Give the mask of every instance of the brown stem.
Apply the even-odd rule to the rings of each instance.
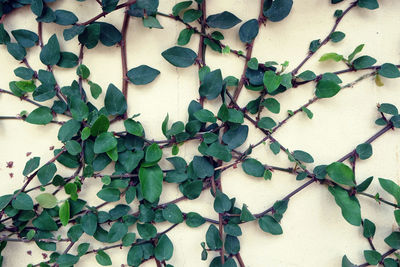
[[[204,1],[200,4],[198,4],[198,9],[202,11],[202,15],[200,19],[201,27],[201,34],[199,39],[198,58],[197,56],[198,66],[199,70],[206,65],[205,56],[206,50],[206,46],[204,42],[204,36],[206,33],[206,0],[202,0]],[[201,106],[204,106],[204,102],[205,98],[206,97],[200,96],[200,101]]]
[[[125,11],[123,22],[122,31],[121,30],[122,38],[120,43],[121,51],[122,71],[122,92],[126,99],[127,101],[128,89],[128,84],[127,71],[128,73],[127,58],[126,39],[129,22],[130,17],[128,13],[128,6]],[[124,118],[127,118],[127,113],[123,114]]]
[[[43,25],[42,22],[38,22],[38,44],[40,48],[43,48],[43,36],[42,38],[43,34],[42,36],[43,29]]]
[[[331,34],[335,31],[338,26],[340,22],[347,13],[353,8],[357,5],[358,1],[355,1],[350,4],[350,6],[345,10],[344,10],[341,16],[337,18],[332,29],[331,30],[325,38],[320,44],[317,50],[315,51],[309,51],[307,55],[299,65],[291,72],[293,76],[296,75],[299,70],[321,47],[327,43],[330,39]]]
[[[239,251],[236,255],[235,255],[240,267],[245,267],[245,265],[240,253]]]
[[[44,106],[40,104],[24,96],[25,97],[19,97],[15,95],[11,92],[7,90],[1,89],[0,88],[0,93],[3,93],[11,95],[17,97],[21,100],[26,101],[30,103],[39,107],[40,107]]]

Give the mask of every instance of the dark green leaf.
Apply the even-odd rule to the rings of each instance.
[[[32,210],[33,208],[33,202],[30,196],[22,192],[18,194],[15,199],[12,200],[12,206],[14,209],[21,210]]]
[[[62,125],[58,133],[58,138],[60,141],[65,142],[69,140],[78,133],[79,129],[80,129],[81,125],[78,121],[71,119]]]
[[[228,196],[220,191],[218,190],[216,193],[216,194],[214,202],[214,210],[218,213],[223,213],[230,210],[232,205],[232,204]]]
[[[357,193],[358,192],[362,192],[366,190],[369,186],[371,183],[373,179],[372,175],[371,177],[368,178],[363,181],[363,182],[356,186]]]
[[[237,127],[229,129],[228,131],[223,134],[222,139],[225,144],[227,144],[230,149],[234,149],[240,146],[246,141],[248,134],[248,126],[246,125],[241,125]]]
[[[207,245],[210,249],[215,250],[220,249],[222,246],[222,242],[220,238],[218,229],[212,224],[211,224],[208,229],[206,235],[206,241]]]
[[[181,11],[189,7],[192,3],[192,1],[182,1],[184,2],[180,2],[174,5],[172,9],[172,13],[174,16],[178,16]]]
[[[112,46],[120,42],[122,38],[121,34],[117,28],[111,24],[102,22],[96,22],[96,24],[100,24],[100,32],[99,39],[102,44],[106,46]]]
[[[318,98],[328,98],[332,97],[338,93],[339,92],[341,88],[336,82],[329,80],[320,80],[317,84],[316,92],[315,93]]]
[[[181,211],[177,205],[175,204],[168,204],[165,209],[162,210],[162,214],[165,219],[169,222],[174,224],[183,222],[183,216]]]
[[[366,8],[372,10],[379,8],[379,5],[377,0],[359,0],[358,2],[358,6],[364,8]]]
[[[27,48],[35,46],[39,39],[37,34],[31,31],[27,30],[19,29],[21,30],[15,30],[11,32],[14,37],[16,40],[22,47]]]
[[[263,82],[269,93],[273,93],[274,91],[278,89],[278,88],[281,83],[282,77],[276,74],[272,71],[266,71],[264,74],[263,78]]]
[[[376,227],[374,223],[371,221],[367,219],[364,219],[363,224],[363,236],[366,238],[372,238],[375,234]]]
[[[162,56],[171,64],[177,67],[185,68],[190,66],[194,63],[196,58],[197,58],[197,54],[192,50],[188,48],[179,47],[175,46],[175,47],[170,48],[162,52]]]
[[[381,103],[378,109],[379,113],[380,112],[392,115],[398,115],[398,111],[397,107],[392,104],[386,103]]]
[[[378,71],[379,74],[384,77],[389,78],[396,78],[400,77],[400,72],[398,68],[393,64],[389,63],[384,63]]]
[[[171,258],[173,254],[173,245],[169,238],[168,239],[167,235],[163,234],[159,239],[155,248],[154,253],[155,256],[157,260],[163,261],[171,259]]]
[[[75,14],[69,11],[65,10],[57,10],[53,13],[56,17],[55,23],[59,24],[60,25],[71,25],[75,24],[78,20],[78,19]]]
[[[97,262],[101,265],[104,266],[108,266],[112,265],[112,263],[111,259],[107,253],[102,250],[98,250],[96,255],[95,257]]]
[[[94,152],[97,154],[106,152],[111,150],[117,146],[117,141],[113,134],[108,132],[104,132],[106,133],[102,133],[96,138],[94,146]]]
[[[115,222],[111,227],[109,231],[108,236],[107,238],[109,243],[113,243],[118,241],[122,239],[127,233],[128,232],[128,228],[125,223],[119,222]]]
[[[160,73],[159,71],[150,67],[146,65],[142,65],[140,66],[132,69],[127,72],[127,76],[132,83],[136,85],[144,85],[149,83],[153,81]]]
[[[265,232],[270,233],[273,235],[279,235],[283,233],[282,229],[279,223],[273,217],[268,215],[265,215],[259,219],[259,225],[261,229]]]
[[[331,41],[335,43],[339,42],[345,38],[345,33],[344,33],[340,31],[337,31],[333,32],[330,36]]]
[[[26,176],[31,173],[36,169],[39,167],[40,161],[40,157],[34,157],[32,158],[26,162],[23,172],[23,175]]]
[[[24,47],[17,43],[7,43],[7,49],[10,54],[17,60],[21,60],[20,61],[24,59],[26,55],[26,51]]]
[[[204,218],[200,215],[197,213],[193,212],[189,212],[186,216],[186,223],[188,226],[193,228],[198,227],[206,222]]]
[[[328,187],[329,191],[334,197],[337,204],[341,209],[343,217],[351,224],[357,226],[361,225],[361,214],[360,205],[356,197],[354,196],[349,196],[348,192],[345,190],[337,186],[333,186],[335,187]]]
[[[203,81],[201,85],[200,84],[199,92],[201,96],[205,97],[210,100],[215,99],[220,94],[222,90],[223,82],[221,71],[222,70],[218,69],[211,72],[208,72],[205,76]]]
[[[83,231],[87,234],[91,236],[93,236],[97,229],[97,217],[93,212],[92,214],[91,212],[86,214],[81,217],[81,224]]]
[[[396,200],[399,205],[400,203],[400,186],[391,180],[387,179],[380,178],[378,179],[381,186],[384,190],[393,196]]]
[[[265,3],[264,6],[263,13],[265,17],[267,17],[269,21],[276,22],[283,20],[284,18],[288,16],[291,10],[293,4],[293,0],[276,0],[272,2],[272,3],[266,10],[265,6],[266,7]]]
[[[71,266],[75,264],[79,261],[79,258],[80,257],[69,254],[61,254],[57,259],[57,264],[61,265],[62,266]]]
[[[181,31],[178,38],[177,44],[183,46],[189,43],[189,42],[194,31],[193,29],[188,29],[186,28]]]
[[[364,144],[361,144],[356,147],[356,151],[360,159],[364,160],[369,158],[372,154],[373,153],[371,144],[367,143],[362,143]]]
[[[91,128],[91,135],[93,136],[97,136],[102,133],[107,132],[107,131],[109,127],[110,123],[108,119],[105,115],[100,115],[93,124]]]
[[[367,262],[372,265],[377,265],[381,260],[382,259],[382,255],[378,252],[374,250],[364,250],[364,256]]]
[[[351,168],[344,164],[340,162],[335,162],[326,167],[326,170],[328,174],[332,179],[334,181],[340,184],[351,186],[355,186],[354,181],[354,174],[351,169]]]
[[[294,158],[299,161],[306,163],[313,163],[314,161],[313,157],[308,153],[304,151],[298,150],[296,150],[292,152]]]
[[[151,238],[155,237],[157,233],[157,229],[151,224],[147,223],[143,224],[138,223],[137,225],[137,229],[139,234],[142,238],[146,240],[150,240]]]
[[[141,167],[139,171],[139,176],[142,194],[145,199],[150,202],[155,202],[159,197],[161,195],[162,189],[163,174],[161,168],[157,165],[149,167]]]
[[[223,145],[216,142],[216,143],[211,144],[207,149],[206,152],[207,155],[214,157],[223,161],[228,162],[232,159],[232,156],[230,151],[228,147]]]
[[[264,117],[262,118],[261,118],[257,124],[258,127],[264,129],[271,129],[275,127],[276,125],[276,123],[272,118],[268,117]]]
[[[183,20],[185,23],[189,23],[194,21],[198,19],[202,16],[202,14],[201,10],[192,9],[188,9],[190,10],[185,11],[183,15]]]
[[[212,28],[229,29],[241,22],[241,20],[233,14],[227,11],[224,11],[224,12],[208,16],[206,20],[208,26]]]
[[[54,33],[49,39],[47,44],[43,46],[43,47],[40,53],[40,59],[43,64],[48,65],[56,65],[59,61],[61,56],[59,43],[56,35]]]
[[[31,9],[34,14],[38,16],[40,16],[42,14],[44,5],[43,6],[43,1],[41,0],[32,0],[31,5]]]
[[[125,97],[119,89],[112,84],[110,84],[107,90],[105,98],[105,107],[109,115],[122,115],[126,112],[127,108],[127,103]]]
[[[243,171],[247,174],[257,177],[263,177],[265,169],[265,168],[259,161],[255,159],[249,158],[250,159],[246,159],[242,164]]]
[[[108,187],[110,188],[105,188],[101,190],[97,193],[97,197],[98,197],[103,200],[108,202],[112,202],[119,201],[120,199],[120,191],[116,188]]]
[[[369,56],[361,56],[353,61],[353,64],[354,68],[358,70],[359,69],[367,68],[374,65],[377,62],[376,59],[373,58]]]
[[[255,19],[253,19],[246,22],[240,27],[239,32],[239,36],[241,41],[245,43],[249,43],[252,42],[253,38],[254,40],[258,34],[259,30],[259,28],[258,21]]]
[[[384,239],[385,243],[391,247],[392,248],[396,249],[400,249],[400,232],[392,232],[389,236]]]
[[[316,77],[315,73],[309,70],[307,70],[298,75],[298,78],[303,79],[301,80],[307,81],[314,80]]]
[[[56,231],[58,230],[58,226],[57,225],[50,215],[49,215],[47,211],[43,211],[37,218],[32,221],[33,227],[34,225],[37,229],[45,231]]]
[[[210,162],[205,158],[204,157],[194,156],[192,163],[194,173],[195,173],[197,177],[202,178],[211,177],[214,173],[214,168]]]

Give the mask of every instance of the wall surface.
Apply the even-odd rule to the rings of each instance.
[[[368,242],[362,235],[362,228],[353,226],[346,222],[327,187],[315,183],[292,198],[282,221],[283,235],[273,236],[262,231],[256,221],[242,225],[241,254],[246,266],[288,266],[340,266],[343,254],[359,264],[365,262],[362,251],[369,248]],[[328,164],[345,155],[380,129],[374,122],[379,115],[375,108],[378,103],[392,103],[400,107],[400,79],[383,79],[385,86],[379,88],[371,77],[354,86],[343,90],[335,97],[319,101],[309,107],[315,115],[311,121],[302,113],[295,116],[274,135],[284,146],[294,150],[304,150],[314,156],[315,163],[309,165],[310,170],[320,164]],[[128,115],[140,113],[140,119],[148,135],[157,140],[163,138],[161,124],[166,114],[174,121],[187,121],[187,107],[192,99],[198,99],[197,66],[181,69],[175,68],[161,57],[161,52],[175,45],[183,25],[167,18],[158,17],[164,29],[143,28],[141,19],[131,18],[127,39],[129,69],[142,64],[156,67],[162,72],[155,81],[146,86],[129,85],[128,102]],[[317,74],[346,68],[345,64],[317,61],[323,53],[334,52],[348,56],[358,44],[365,44],[363,54],[375,57],[378,65],[387,62],[400,63],[400,0],[382,0],[378,10],[355,8],[341,22],[338,29],[347,35],[340,43],[327,43],[301,70],[312,70]],[[325,38],[334,23],[333,12],[337,9],[344,9],[351,3],[348,0],[333,6],[328,0],[295,0],[291,14],[284,21],[277,23],[268,22],[261,30],[255,42],[253,54],[260,62],[275,61],[282,63],[287,60],[291,71],[306,55],[310,41]],[[0,195],[8,194],[21,187],[24,181],[22,170],[28,158],[26,153],[41,157],[43,162],[52,157],[51,146],[59,147],[61,143],[57,139],[58,125],[36,126],[20,121],[0,120]],[[235,197],[239,208],[244,202],[254,214],[262,211],[306,181],[296,181],[292,174],[274,172],[272,180],[267,181],[246,175],[240,166],[223,173],[222,184],[225,193]],[[367,192],[377,194],[391,201],[395,200],[379,187],[378,176],[400,182],[400,140],[398,131],[390,131],[373,143],[374,155],[369,159],[356,165],[356,179],[360,181],[370,176],[376,177]],[[99,45],[94,50],[86,51],[83,63],[90,68],[92,80],[102,86],[103,90],[112,82],[121,89],[121,65],[120,48],[116,46],[110,48]],[[200,262],[200,242],[204,241],[208,224],[191,230],[183,223],[168,234],[174,244],[174,254],[169,263],[175,266],[208,266],[208,262]],[[383,240],[396,226],[391,206],[377,204],[374,200],[360,196],[363,217],[375,222],[377,229],[374,243],[381,254],[389,249]],[[258,17],[259,0],[207,0],[207,14],[214,14],[228,9],[243,21]],[[41,253],[34,244],[9,243],[5,251],[4,266],[24,266],[42,261]],[[315,84],[310,83],[277,96],[282,112],[274,117],[278,122],[286,117],[286,110],[295,110],[314,96]],[[207,48],[206,62],[213,69],[221,68],[224,77],[231,75],[239,78],[243,69],[244,60],[233,55],[221,55]],[[70,1],[57,1],[51,7],[72,10],[83,21],[102,11],[94,0],[84,2]],[[184,201],[177,204],[183,212],[195,211],[212,218],[219,219],[212,208],[213,198],[207,190],[195,201]],[[0,46],[0,88],[9,89],[8,83],[15,78],[12,70],[21,65],[8,54],[4,46]],[[6,30],[24,27],[37,32],[37,24],[28,7],[5,19]],[[0,99],[0,115],[15,115],[23,110],[32,111],[35,107],[12,96],[1,94]],[[292,166],[283,152],[275,157],[266,144],[255,149],[252,156],[265,164],[286,167]],[[68,42],[63,41],[62,32],[64,26],[44,25],[44,41],[56,31],[63,51],[79,52],[77,38]],[[102,202],[95,195],[101,186],[100,180],[86,179],[81,197],[94,206]],[[238,37],[239,26],[224,32],[226,44],[235,49],[246,50]],[[55,69],[58,83],[66,85],[76,78],[75,70]],[[110,250],[114,267],[126,263],[127,248]],[[176,186],[166,185],[160,202],[176,199],[180,193]],[[239,150],[244,151],[248,145],[258,142],[264,135],[250,126],[249,138]],[[181,147],[180,156],[189,159],[198,154],[195,142]],[[38,58],[39,47],[33,47],[28,59],[34,69],[44,68]],[[101,19],[122,28],[122,10]],[[237,103],[242,106],[258,96],[255,92],[244,89]],[[159,12],[169,13],[177,1],[161,0]],[[344,84],[353,81],[366,71],[341,75]],[[93,255],[82,258],[78,266],[92,266],[96,264]],[[193,36],[189,45],[195,52],[198,48],[198,36]],[[99,242],[87,237],[93,249],[102,246]],[[218,104],[205,102],[207,108],[217,112]],[[113,130],[124,129],[121,123],[113,125]],[[14,161],[13,169],[6,168],[7,161]],[[62,169],[60,174],[71,175],[71,170]],[[103,103],[103,93],[94,103]],[[161,166],[168,169],[168,162],[163,159]],[[153,260],[142,266],[156,266]],[[169,224],[163,223],[159,229],[166,229]],[[165,150],[165,157],[171,155],[171,150]],[[31,186],[40,184],[36,180]],[[209,260],[215,256],[210,252]],[[10,179],[9,172],[15,173]],[[31,249],[32,255],[26,253]]]

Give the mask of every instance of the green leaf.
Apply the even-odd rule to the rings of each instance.
[[[153,165],[155,166],[147,167],[141,167],[139,170],[139,177],[141,188],[142,193],[144,198],[148,201],[151,202],[155,202],[160,196],[162,191],[162,187],[163,175],[161,168],[157,165]]]
[[[185,68],[190,66],[194,63],[196,58],[197,58],[197,54],[192,50],[188,48],[178,47],[179,46],[175,46],[173,47],[168,49],[163,52],[162,51],[162,56],[171,64],[176,67]]]
[[[357,199],[353,194],[353,196],[349,196],[348,192],[345,190],[337,186],[333,186],[335,187],[328,187],[329,192],[333,195],[338,206],[341,208],[342,214],[346,221],[353,225],[358,226],[361,224],[361,214],[360,205]]]
[[[127,104],[125,96],[122,93],[119,89],[112,84],[111,83],[108,87],[105,98],[105,107],[109,115],[122,115],[126,112],[127,108]]]
[[[253,19],[246,22],[240,27],[239,32],[239,36],[241,41],[245,43],[249,43],[252,42],[253,38],[254,40],[258,34],[259,30],[259,28],[258,21],[255,19]]]
[[[194,228],[200,226],[206,222],[204,218],[199,214],[194,212],[190,212],[186,214],[186,222],[187,226]]]
[[[131,119],[128,119],[124,121],[124,125],[128,133],[132,134],[133,135],[138,136],[140,137],[144,135],[144,130],[142,125],[141,124],[141,123]]]
[[[208,16],[206,20],[208,26],[212,28],[226,29],[230,29],[242,21],[241,20],[233,14],[227,11],[224,11],[224,12]]]
[[[150,240],[150,239],[155,237],[157,234],[157,230],[153,225],[148,223],[142,224],[138,223],[137,225],[137,229],[139,234],[142,238],[146,240]]]
[[[7,43],[7,50],[16,60],[20,60],[20,61],[24,59],[26,55],[26,51],[24,47],[17,43]]]
[[[341,61],[343,58],[343,56],[336,53],[327,53],[323,55],[322,55],[319,60],[320,61],[333,60],[337,62]]]
[[[344,164],[340,162],[334,162],[326,167],[326,171],[332,180],[340,184],[351,186],[355,186],[354,181],[354,174],[351,169],[351,168]]]
[[[36,169],[39,167],[40,161],[40,157],[34,157],[30,159],[26,162],[23,172],[23,175],[26,176],[31,173]]]
[[[37,229],[45,231],[56,231],[58,230],[58,226],[57,225],[50,215],[49,215],[47,211],[44,210],[37,218],[32,221],[33,227],[34,225]]]
[[[364,160],[369,158],[372,154],[373,153],[371,144],[367,143],[362,143],[364,144],[361,144],[356,147],[356,151],[360,159]]]
[[[93,213],[91,212],[86,214],[81,217],[81,224],[83,231],[87,234],[91,236],[93,236],[97,229],[97,216]]]
[[[103,114],[99,116],[93,124],[90,130],[92,136],[97,136],[101,134],[102,133],[107,132],[107,131],[109,127],[110,123],[108,119],[105,115],[103,115]]]
[[[54,22],[57,24],[66,26],[67,25],[71,25],[75,24],[78,20],[78,19],[75,14],[69,11],[65,10],[56,10],[54,13],[56,19]]]
[[[393,196],[396,200],[399,205],[400,203],[400,186],[391,180],[382,178],[380,178],[378,179],[381,186],[384,190]]]
[[[60,48],[58,40],[56,35],[54,33],[49,39],[47,44],[43,46],[43,47],[40,53],[40,59],[43,64],[48,65],[56,65],[59,61],[61,56],[60,53]]]
[[[108,132],[104,132],[106,133],[102,133],[98,136],[97,137],[94,144],[94,152],[97,154],[103,153],[111,150],[117,146],[117,141],[113,134]]]
[[[149,163],[154,163],[158,162],[161,158],[163,153],[160,147],[155,143],[153,143],[153,144],[147,147],[145,155],[145,161]]]
[[[97,22],[95,23],[100,25],[100,32],[99,39],[102,44],[109,47],[114,45],[120,42],[122,38],[121,34],[117,28],[111,24],[102,22]]]
[[[70,217],[70,205],[68,200],[65,200],[63,204],[61,206],[59,210],[59,217],[61,222],[63,226],[66,226],[68,224]]]
[[[262,105],[267,108],[270,112],[277,114],[280,112],[280,104],[276,99],[272,98],[268,98],[264,100],[263,99]]]
[[[79,98],[73,98],[71,101],[71,105],[70,109],[73,119],[78,120],[76,121],[81,121],[87,118],[89,114],[89,110],[87,105],[84,101]]]
[[[366,8],[372,10],[379,8],[379,5],[377,0],[359,0],[358,2],[358,6],[364,8]]]
[[[240,125],[240,126],[229,129],[228,131],[223,134],[222,139],[225,144],[227,144],[230,149],[234,149],[240,146],[246,141],[248,134],[248,126],[246,125]]]
[[[13,197],[13,195],[9,194],[7,195],[1,196],[0,199],[0,210],[2,210],[9,204]]]
[[[42,0],[32,0],[31,3],[31,9],[33,13],[37,16],[41,16],[41,13],[42,15],[44,5]]]
[[[98,197],[103,200],[108,202],[112,202],[119,201],[120,199],[120,192],[117,188],[107,187],[109,188],[104,188],[97,193],[97,197]]]
[[[206,97],[209,100],[215,99],[221,93],[223,85],[223,81],[221,71],[222,70],[218,69],[211,72],[206,73],[202,82],[199,89],[200,96]]]
[[[236,224],[230,223],[224,225],[224,232],[229,235],[234,236],[241,236],[242,234],[241,228]]]
[[[72,119],[68,121],[61,126],[57,136],[58,138],[61,142],[65,142],[69,140],[77,134],[81,126],[80,122],[77,121],[73,119]]]
[[[385,243],[391,247],[392,248],[396,249],[400,249],[400,232],[392,232],[389,236],[384,239]]]
[[[144,156],[144,152],[142,151],[137,151],[133,152],[129,151],[125,151],[125,152],[119,154],[118,161],[118,162],[122,164],[125,170],[129,173],[131,172],[137,167]]]
[[[307,108],[306,107],[302,107],[302,110],[305,114],[306,112],[307,117],[310,119],[314,118],[313,117],[313,115],[312,111],[311,111]]]
[[[371,221],[367,219],[364,219],[363,224],[363,236],[366,238],[372,238],[375,234],[376,228],[375,224]]]
[[[228,196],[220,191],[218,190],[217,190],[213,205],[214,209],[217,213],[223,213],[230,210],[232,205],[232,204]]]
[[[307,70],[303,72],[297,76],[299,78],[305,81],[310,81],[315,79],[316,77],[315,73],[309,70]]]
[[[329,98],[334,96],[340,91],[341,87],[335,82],[331,80],[326,80],[322,79],[324,80],[320,80],[317,84],[315,95],[319,98]]]
[[[107,239],[109,243],[113,243],[118,241],[122,239],[127,233],[128,232],[128,228],[126,224],[121,222],[116,221],[111,227],[108,234]]]
[[[87,79],[90,75],[90,71],[86,65],[82,64],[81,64],[77,67],[76,74],[83,79]]]
[[[206,158],[197,156],[194,156],[192,163],[193,170],[196,176],[203,179],[203,178],[210,177],[214,174],[214,168],[211,164]]]
[[[271,71],[266,71],[264,74],[263,78],[263,82],[265,86],[267,89],[268,93],[273,93],[279,86],[281,82],[281,76],[275,74],[275,72]]]
[[[364,256],[367,262],[372,265],[376,265],[381,261],[382,257],[382,255],[378,252],[374,250],[364,250]]]
[[[247,205],[245,204],[243,204],[240,216],[240,220],[245,222],[252,221],[256,219],[254,215],[249,211]]]
[[[57,264],[63,266],[71,266],[75,264],[79,261],[79,258],[80,257],[69,254],[61,254],[57,259]]]
[[[88,49],[91,49],[95,47],[98,43],[100,36],[100,32],[101,28],[100,24],[96,23],[95,23],[87,26],[83,32],[84,33],[79,34],[79,38],[78,36],[79,42],[80,42],[85,45]]]
[[[270,147],[271,151],[276,155],[279,153],[281,148],[280,149],[280,144],[277,142],[272,142],[269,147]]]
[[[127,72],[127,76],[132,83],[136,85],[144,85],[149,83],[153,81],[160,73],[161,72],[157,70],[150,67],[146,65],[141,65],[137,67],[132,69]]]
[[[159,239],[155,248],[154,253],[155,256],[157,260],[163,261],[171,259],[171,258],[173,254],[173,245],[171,241],[167,236],[168,235],[163,234]]]
[[[268,1],[264,2],[263,12],[264,16],[268,18],[268,20],[273,22],[277,22],[282,20],[288,16],[291,10],[293,4],[293,0],[276,0],[271,3],[271,1]]]
[[[79,35],[83,33],[85,29],[85,26],[81,25],[75,25],[70,28],[66,29],[64,29],[63,34],[63,36],[66,42],[67,41],[72,39],[77,35]]]
[[[321,44],[320,41],[320,39],[316,40],[314,40],[310,42],[309,49],[310,52],[315,53],[319,48]]]
[[[356,70],[363,69],[363,68],[367,68],[374,65],[377,62],[376,59],[373,58],[369,56],[361,56],[353,61],[353,65]]]
[[[189,7],[192,3],[192,1],[182,1],[184,2],[180,2],[174,5],[172,9],[172,13],[174,16],[178,16],[181,11]]]
[[[364,44],[360,44],[362,45],[358,45],[354,50],[348,57],[348,61],[351,62],[355,56],[357,54],[361,52],[364,46]]]
[[[163,29],[162,25],[160,23],[157,19],[157,18],[153,16],[143,17],[143,26],[148,28],[153,29],[151,28]]]
[[[366,179],[356,187],[357,192],[362,192],[366,190],[369,186],[371,183],[373,179],[373,177],[371,176]]]
[[[392,104],[387,103],[383,103],[379,105],[378,111],[384,113],[392,115],[398,115],[398,111],[397,107]]]
[[[189,42],[194,31],[193,29],[189,29],[185,28],[180,33],[178,39],[177,44],[183,46],[189,43]]]
[[[5,31],[3,23],[0,23],[0,44],[6,44],[10,42],[10,37],[6,30]]]
[[[282,229],[279,223],[273,217],[268,215],[264,215],[264,216],[260,218],[258,222],[261,229],[265,232],[270,233],[273,235],[279,235],[283,233]]]
[[[342,258],[342,267],[355,267],[358,265],[356,265],[349,261],[349,260],[345,254]]]
[[[19,77],[25,80],[29,80],[32,79],[33,75],[34,75],[34,71],[31,69],[23,67],[19,67],[14,70],[14,74],[18,77]]]
[[[79,58],[74,54],[70,52],[61,52],[60,55],[60,59],[57,64],[57,66],[65,68],[72,68],[78,65]]]
[[[212,250],[216,250],[221,248],[222,246],[222,242],[220,238],[219,232],[215,225],[211,224],[208,229],[206,233],[206,242],[208,247]]]
[[[104,266],[108,266],[112,265],[112,263],[111,259],[107,253],[102,250],[98,250],[96,255],[95,257],[97,262],[101,265]]]
[[[265,168],[258,160],[250,158],[247,158],[242,164],[243,171],[247,174],[256,177],[263,177],[265,169]]]
[[[345,33],[344,33],[340,31],[337,31],[333,32],[330,36],[330,40],[335,43],[339,42],[345,38]]]
[[[175,224],[183,222],[183,216],[181,211],[177,205],[175,204],[169,204],[162,210],[162,214],[165,219],[169,222]]]
[[[95,99],[97,99],[102,92],[102,88],[97,84],[90,81],[88,81],[89,86],[90,84],[90,89],[92,97]]]
[[[136,234],[134,233],[128,233],[122,238],[122,242],[123,246],[131,246],[135,240],[136,238]]]
[[[32,210],[33,208],[33,202],[30,196],[25,193],[22,193],[22,192],[18,194],[15,199],[12,200],[12,206],[14,209],[21,210]]]
[[[81,146],[77,141],[73,140],[68,140],[70,141],[67,141],[65,146],[69,154],[73,155],[77,155],[82,151],[82,147]]]
[[[138,266],[141,264],[143,256],[143,251],[141,247],[142,246],[132,246],[129,251],[127,257],[127,261],[128,265],[133,266]]]
[[[54,208],[57,204],[57,198],[53,195],[49,193],[43,193],[35,197],[37,202],[38,202],[41,207],[48,209]]]
[[[271,129],[275,127],[276,125],[276,123],[272,118],[268,117],[264,117],[262,118],[261,118],[257,124],[258,127],[264,129]]]
[[[186,11],[185,11],[183,15],[183,22],[188,23],[190,23],[197,20],[198,19],[202,16],[202,11],[200,10],[194,9],[190,9]]]
[[[308,153],[304,151],[298,150],[296,150],[292,152],[294,158],[299,161],[306,163],[313,163],[314,161],[313,157]]]
[[[29,48],[35,46],[39,39],[37,34],[33,32],[28,30],[21,29],[19,30],[14,30],[11,32],[12,34],[16,40],[21,46],[25,48]]]
[[[384,63],[378,71],[379,75],[380,75],[387,78],[396,78],[400,77],[400,72],[398,68],[393,64],[389,63]]]
[[[197,111],[193,114],[195,118],[204,123],[208,122],[213,123],[217,122],[216,121],[216,119],[213,113],[210,111],[206,109],[202,109]]]
[[[223,161],[228,162],[232,159],[232,156],[230,151],[228,147],[216,142],[212,144],[207,148],[206,153],[208,155],[214,157]]]

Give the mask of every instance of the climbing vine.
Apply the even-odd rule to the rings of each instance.
[[[354,87],[362,80],[373,78],[377,86],[383,86],[386,79],[400,78],[400,66],[389,62],[376,66],[377,59],[362,53],[364,44],[359,44],[349,56],[333,52],[321,55],[319,61],[341,62],[346,67],[339,71],[316,74],[310,70],[303,70],[303,65],[314,58],[315,53],[329,42],[340,42],[347,36],[338,29],[339,24],[352,10],[360,8],[372,11],[380,7],[377,0],[350,1],[344,11],[333,7],[344,0],[331,0],[333,26],[326,37],[311,41],[304,60],[290,71],[288,62],[262,62],[252,55],[254,42],[261,30],[270,23],[279,23],[291,14],[293,0],[268,0],[250,1],[260,7],[258,17],[245,22],[229,11],[207,15],[207,0],[184,1],[176,3],[168,13],[160,12],[158,0],[76,0],[87,6],[99,8],[100,12],[94,17],[79,18],[71,11],[51,8],[55,0],[0,0],[0,42],[12,57],[21,62],[21,66],[13,70],[17,80],[9,82],[9,89],[0,89],[2,100],[14,96],[34,106],[32,112],[23,111],[16,116],[0,114],[1,123],[12,120],[38,125],[57,124],[59,128],[57,137],[61,144],[54,148],[54,157],[50,159],[30,158],[23,169],[24,183],[20,189],[0,197],[0,252],[6,251],[8,242],[34,243],[46,253],[43,261],[28,266],[74,266],[83,257],[94,256],[99,265],[108,266],[117,264],[137,266],[147,261],[154,261],[157,266],[168,266],[175,247],[169,237],[177,225],[185,223],[190,228],[209,225],[199,245],[202,249],[199,260],[209,260],[211,267],[247,266],[240,253],[241,225],[255,220],[265,236],[282,234],[281,221],[292,197],[313,184],[319,184],[333,197],[347,223],[361,228],[370,248],[363,251],[365,263],[353,264],[347,256],[342,257],[342,267],[377,265],[388,267],[399,266],[400,231],[394,230],[384,240],[388,247],[387,251],[377,251],[373,242],[376,229],[374,222],[362,216],[359,198],[364,197],[393,208],[394,219],[400,226],[400,187],[390,179],[378,178],[381,189],[394,197],[395,201],[381,198],[379,193],[367,191],[374,177],[363,179],[355,176],[356,163],[370,158],[373,153],[372,143],[383,134],[400,129],[400,117],[397,107],[390,103],[379,103],[376,112],[376,133],[366,140],[362,140],[348,153],[335,161],[310,168],[315,159],[306,151],[290,149],[274,137],[274,133],[299,114],[314,118],[310,106],[321,99],[332,98],[346,88]],[[198,77],[194,77],[200,98],[189,103],[187,121],[175,121],[167,115],[161,126],[165,140],[155,140],[148,136],[140,120],[140,114],[128,116],[129,84],[147,85],[163,74],[154,66],[130,66],[127,59],[129,26],[130,20],[142,20],[143,27],[161,29],[160,16],[184,25],[176,42],[159,55],[174,67],[181,68],[198,67]],[[271,180],[274,172],[287,172],[303,183],[260,213],[252,213],[247,204],[237,205],[235,197],[223,193],[222,180],[225,170],[240,167],[249,178]],[[121,88],[111,82],[105,90],[91,78],[90,66],[85,65],[85,54],[94,51],[101,45],[106,47],[119,46],[122,65]],[[275,96],[309,83],[315,84],[315,96],[296,109],[287,111],[287,115],[281,122],[273,118],[281,112],[280,104]],[[207,65],[205,53],[210,50],[235,57],[244,68],[241,77],[224,76],[219,68]],[[182,211],[176,203],[197,199],[202,194],[212,194],[214,201],[210,203],[219,219],[212,219],[210,215]],[[8,14],[17,13],[20,8],[30,8],[36,20],[37,32],[21,28],[10,28],[7,24]],[[265,159],[252,157],[252,151],[264,143],[274,154],[285,153],[291,164],[290,168],[268,165]],[[82,196],[82,185],[90,178],[103,185],[95,196],[104,202],[95,207]],[[181,193],[180,197],[165,203],[159,201],[166,183],[176,185]],[[63,68],[76,69],[76,79],[67,84],[59,84],[54,73]],[[61,41],[54,32],[47,40],[43,39],[43,28],[52,23],[65,26]],[[226,30],[234,31],[243,44],[243,50],[232,48],[223,41]],[[39,46],[42,69],[33,69],[28,61],[30,49]],[[118,10],[123,10],[121,29],[101,19]],[[244,148],[249,132],[249,125],[261,132],[264,138]],[[122,247],[130,248],[125,258],[114,264],[109,255],[112,250]],[[197,144],[196,155],[190,158],[180,155],[180,147],[188,142]],[[244,88],[255,92],[258,96],[242,107],[237,102]],[[79,55],[61,49],[60,42],[79,42]],[[359,78],[344,85],[339,75],[351,72],[360,73]],[[164,169],[159,165],[165,150],[171,150],[174,156],[166,158],[171,167]],[[199,35],[198,51],[187,48],[193,35]],[[124,131],[110,131],[110,125],[120,123]],[[160,222],[167,222],[170,226],[162,231],[156,228]],[[103,247],[93,247],[90,238],[104,243]],[[217,106],[218,113],[205,108],[205,103]],[[65,168],[72,174],[66,177],[58,173]],[[92,104],[103,94],[103,105]],[[105,171],[107,166],[113,169],[112,174]],[[62,251],[60,243],[67,244]],[[0,255],[0,267],[4,260]],[[10,161],[6,167],[13,168]]]

